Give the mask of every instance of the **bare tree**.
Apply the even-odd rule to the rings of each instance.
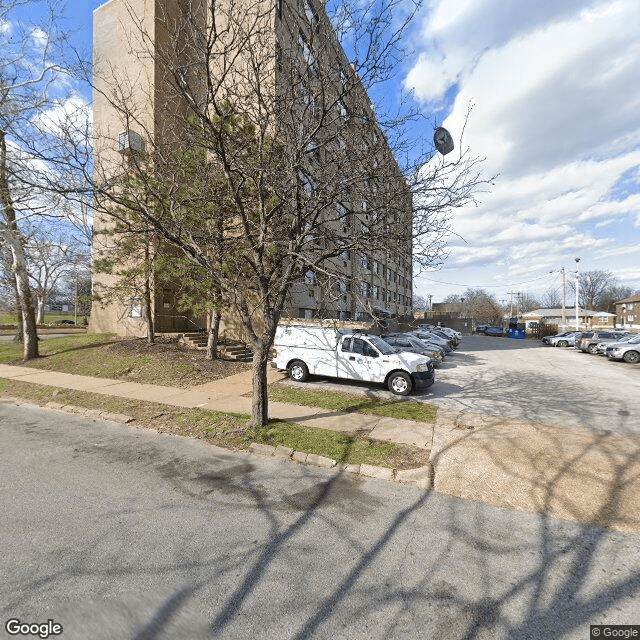
[[[593,270],[584,272],[579,274],[579,306],[587,310],[606,311],[607,302],[604,300],[606,291],[610,289],[617,284],[614,277],[611,272],[602,270]],[[569,286],[575,297],[575,280],[569,280]]]
[[[562,303],[562,297],[560,291],[556,288],[549,288],[543,295],[540,301],[541,308],[557,308],[561,307]]]
[[[461,296],[457,296],[458,301],[462,301],[463,313],[466,317],[471,317],[474,323],[492,324],[501,322],[502,316],[502,309],[494,295],[483,289],[473,288],[467,288]]]
[[[217,3],[185,0],[177,13],[161,7],[152,31],[131,5],[124,29],[129,31],[128,48],[139,64],[134,78],[130,65],[120,69],[97,57],[94,86],[102,110],[112,113],[112,129],[96,130],[92,167],[78,150],[65,156],[70,172],[90,185],[100,219],[124,221],[135,215],[201,270],[208,286],[238,313],[253,351],[254,391],[252,425],[267,424],[266,368],[275,330],[293,289],[315,287],[326,309],[336,309],[348,290],[357,302],[355,313],[374,318],[385,304],[402,304],[408,314],[411,304],[411,251],[418,267],[436,265],[442,257],[452,209],[473,202],[474,194],[489,183],[480,176],[481,161],[459,143],[456,157],[444,160],[430,148],[423,153],[411,148],[412,137],[405,125],[419,114],[405,108],[393,114],[374,110],[367,93],[392,77],[403,54],[401,43],[418,7],[393,0],[374,5],[338,4],[332,16],[316,1],[268,6],[261,2]],[[202,159],[199,176],[184,172],[184,163],[176,160],[176,150],[195,152]],[[119,155],[113,152],[118,130],[136,142]],[[120,187],[124,178],[134,174],[142,187],[136,197]],[[342,263],[355,262],[350,282]],[[384,301],[377,278],[389,283]],[[209,207],[212,192],[222,207]],[[342,40],[343,49],[335,39],[334,27]]]
[[[89,255],[77,246],[67,232],[41,226],[31,231],[25,239],[25,251],[32,291],[35,298],[37,312],[36,321],[40,325],[43,321],[45,304],[48,298],[56,289],[62,279],[77,271],[84,265],[85,270],[89,265]]]
[[[525,291],[519,298],[519,307],[520,313],[526,313],[541,307],[541,303],[539,299],[535,296]]]
[[[604,290],[600,297],[599,310],[606,311],[612,313],[616,313],[616,309],[615,304],[621,300],[638,294],[640,291],[634,289],[628,286],[615,282]]]
[[[62,15],[60,2],[26,2],[22,0],[10,0],[0,3],[0,117],[0,238],[11,254],[11,269],[14,277],[21,316],[25,359],[38,357],[38,344],[33,294],[30,287],[28,266],[25,251],[24,229],[30,218],[51,210],[51,203],[42,191],[34,188],[35,175],[43,169],[37,169],[32,151],[39,143],[37,132],[40,126],[38,122],[45,110],[56,108],[68,87],[60,81],[63,74],[58,55],[66,41],[66,35],[57,28]],[[32,22],[24,19],[30,15]],[[30,11],[24,11],[28,3]]]

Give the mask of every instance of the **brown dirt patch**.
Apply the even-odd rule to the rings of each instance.
[[[143,360],[150,358],[153,366],[146,364],[139,367],[135,366],[121,377],[131,381],[142,382],[187,388],[195,386],[233,375],[251,369],[251,364],[223,358],[207,360],[205,351],[192,349],[174,339],[159,337],[153,345],[149,345],[145,339],[123,339],[104,347],[110,354]],[[153,371],[152,379],[147,375],[151,367]]]

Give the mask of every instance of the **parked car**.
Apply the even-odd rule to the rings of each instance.
[[[447,327],[438,327],[439,330],[449,335],[458,339],[458,342],[462,337],[462,333],[451,328]]]
[[[449,341],[431,332],[419,331],[414,331],[409,334],[413,335],[422,340],[434,343],[444,348],[445,352],[449,353],[452,349]]]
[[[551,346],[562,347],[574,346],[577,337],[581,335],[581,332],[565,332],[552,336],[547,336],[542,339],[543,344],[546,344]]]
[[[488,336],[504,336],[505,334],[504,330],[500,327],[490,326],[485,329],[484,334]]]
[[[443,360],[447,353],[446,345],[439,344],[433,341],[429,341],[428,339],[424,338],[418,338],[416,334],[411,332],[399,332],[395,333],[387,334],[382,334],[381,336],[385,341],[389,337],[400,337],[407,338],[407,337],[420,342],[422,344],[427,346],[427,348],[432,349],[440,354]]]
[[[596,353],[596,347],[599,342],[607,341],[608,342],[614,342],[629,334],[625,331],[590,331],[588,332],[583,332],[578,340],[576,338],[575,348],[587,353],[594,354]]]
[[[480,325],[476,325],[475,329],[475,333],[479,333],[484,334],[486,330],[490,325],[482,324]]]
[[[434,346],[430,346],[418,339],[412,336],[400,336],[382,335],[381,338],[390,345],[400,351],[407,351],[418,354],[428,356],[435,367],[439,366],[443,360],[443,353]]]
[[[441,328],[437,328],[433,330],[432,329],[432,333],[443,338],[443,339],[447,340],[451,347],[456,348],[459,342],[459,338],[456,336],[443,331]]]
[[[430,386],[434,381],[434,369],[430,358],[409,352],[399,352],[384,341],[379,336],[333,329],[328,327],[301,325],[283,325],[277,327],[274,342],[275,355],[270,365],[279,370],[287,370],[290,378],[297,382],[305,382],[310,375],[319,375],[342,379],[359,380],[386,384],[389,390],[396,395],[408,395],[414,388]]]
[[[640,335],[635,335],[625,342],[621,342],[611,343],[606,346],[605,355],[608,359],[615,360],[623,360],[628,363],[636,364],[640,362]]]
[[[595,353],[598,355],[605,355],[606,347],[610,344],[626,343],[634,337],[633,335],[629,334],[619,339],[604,340],[598,343],[595,348]]]

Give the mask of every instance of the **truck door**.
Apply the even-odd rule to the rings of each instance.
[[[344,340],[338,352],[338,377],[367,381],[375,381],[384,380],[384,376],[380,377],[380,356],[379,352],[364,339],[355,337],[351,337]]]

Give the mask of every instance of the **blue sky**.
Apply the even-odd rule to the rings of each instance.
[[[485,157],[486,175],[499,174],[491,193],[480,193],[478,205],[455,211],[448,257],[440,270],[415,277],[415,293],[438,300],[471,286],[485,288],[503,300],[509,291],[526,291],[540,294],[560,284],[559,269],[575,270],[575,257],[581,257],[580,270],[609,270],[622,283],[640,290],[640,25],[638,0],[529,0],[428,0],[406,44],[413,53],[399,71],[396,89],[412,89],[429,123],[444,124],[458,140],[469,103],[475,105],[462,142],[473,154]],[[91,11],[102,3],[96,0],[74,0],[67,5],[81,37],[90,41]],[[430,135],[430,126],[416,126],[415,137]]]
[[[460,131],[468,103],[475,106],[463,140],[474,153],[486,157],[486,172],[500,174],[491,193],[481,195],[479,205],[455,212],[454,230],[461,237],[451,237],[449,257],[442,270],[417,278],[418,293],[432,294],[435,301],[470,286],[484,287],[501,299],[508,290],[540,292],[559,284],[558,269],[575,270],[575,257],[581,257],[580,270],[609,270],[624,284],[640,289],[640,26],[637,0],[526,2],[515,0],[431,0],[415,39],[417,55],[405,79],[426,110],[440,108],[447,114],[443,123],[454,135]]]

